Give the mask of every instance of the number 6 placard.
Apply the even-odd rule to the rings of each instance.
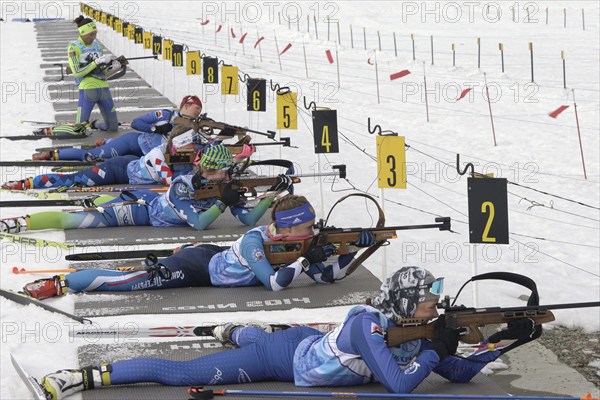
[[[377,168],[378,188],[385,188],[406,189],[406,173],[405,150],[405,138],[402,136],[376,136],[377,158]]]
[[[501,178],[468,178],[468,198],[470,243],[480,243],[509,244],[508,218],[507,191],[507,179]]]

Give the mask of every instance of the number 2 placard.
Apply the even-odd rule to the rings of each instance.
[[[508,217],[507,194],[507,180],[503,178],[468,178],[468,197],[469,219],[470,243],[509,244]]]

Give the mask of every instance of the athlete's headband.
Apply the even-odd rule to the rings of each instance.
[[[79,27],[78,26],[78,31],[81,36],[83,36],[91,33],[97,30],[96,25],[94,21],[92,21],[88,23]]]
[[[296,226],[301,224],[306,223],[315,219],[315,213],[313,208],[309,202],[301,206],[288,210],[277,212],[275,214],[275,225],[279,228],[283,228]]]

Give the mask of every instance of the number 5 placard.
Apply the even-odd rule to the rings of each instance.
[[[377,166],[378,188],[385,188],[406,189],[406,173],[405,150],[405,138],[402,136],[376,136],[377,158]]]
[[[470,243],[484,243],[509,244],[507,192],[507,179],[501,178],[468,178],[468,199],[469,219]]]

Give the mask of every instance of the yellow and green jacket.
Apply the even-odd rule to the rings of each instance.
[[[107,88],[108,84],[105,79],[105,72],[97,66],[95,60],[102,55],[102,48],[98,41],[94,40],[92,44],[87,46],[80,37],[78,39],[70,43],[67,50],[68,54],[69,65],[74,76],[79,89],[88,89]]]

